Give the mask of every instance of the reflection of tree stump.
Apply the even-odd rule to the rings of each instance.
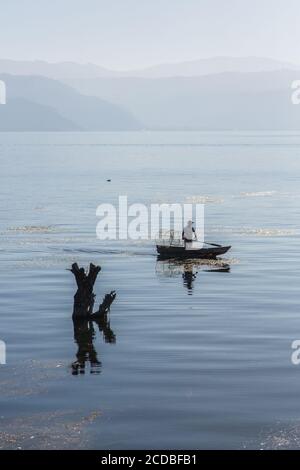
[[[77,285],[77,291],[74,297],[73,319],[83,318],[86,319],[96,319],[109,311],[110,307],[116,296],[116,292],[112,291],[104,297],[103,301],[100,305],[98,311],[93,313],[93,309],[95,300],[95,295],[93,292],[93,288],[98,275],[102,267],[90,263],[89,270],[87,274],[83,268],[79,268],[78,263],[73,263],[71,271],[75,277]]]
[[[103,334],[104,341],[107,343],[114,344],[116,343],[116,336],[111,328],[108,313],[104,313],[100,316],[92,320],[80,318],[74,319],[73,317],[74,335],[74,340],[78,347],[76,355],[76,360],[72,364],[72,375],[83,375],[86,371],[86,365],[90,363],[90,374],[99,374],[101,371],[101,362],[98,358],[97,350],[94,345],[94,341],[96,338],[95,325],[97,325],[99,332]]]
[[[76,361],[72,363],[72,375],[84,374],[85,372],[86,363],[89,362],[90,364],[90,374],[99,374],[101,369],[101,363],[98,359],[97,353],[94,344],[95,332],[93,324],[93,321],[82,319],[78,319],[73,319],[74,331],[74,340],[78,346],[78,350],[76,356]]]

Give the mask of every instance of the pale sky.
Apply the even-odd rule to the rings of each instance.
[[[177,62],[215,56],[260,56],[300,63],[300,0],[0,0],[0,59],[63,61],[67,60],[84,63],[91,62],[113,69],[125,69],[138,68],[164,62]]]

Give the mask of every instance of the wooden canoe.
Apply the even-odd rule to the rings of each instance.
[[[176,246],[168,245],[170,246],[162,245],[156,245],[157,251],[160,258],[188,258],[192,259],[193,258],[214,259],[218,256],[225,254],[232,246],[225,246],[204,248],[194,249],[191,250],[187,249],[183,246]]]

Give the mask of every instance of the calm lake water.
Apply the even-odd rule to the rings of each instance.
[[[300,448],[300,367],[291,363],[291,341],[300,338],[299,280],[300,270],[299,210],[300,196],[300,133],[255,133],[145,132],[141,133],[78,133],[0,134],[0,259],[0,339],[7,343],[7,364],[0,367],[0,448],[185,449]],[[96,239],[96,207],[103,202],[116,203],[120,194],[128,196],[129,203],[186,202],[191,200],[205,203],[205,231],[207,240],[233,245],[226,257],[230,272],[213,271],[214,266],[177,264],[157,261],[154,246],[148,242],[102,242]],[[74,261],[86,266],[91,262],[101,265],[102,270],[96,284],[97,302],[113,288],[118,297],[112,306],[109,325],[95,325],[82,332],[74,331],[71,316],[76,283],[68,269]],[[79,349],[79,357],[89,356],[82,374],[75,374],[72,366]]]

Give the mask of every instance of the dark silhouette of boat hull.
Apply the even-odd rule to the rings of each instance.
[[[216,259],[216,257],[225,254],[232,246],[225,246],[204,248],[198,249],[188,250],[181,246],[172,246],[156,245],[157,251],[160,258],[173,258],[190,259],[194,258],[211,259]]]

